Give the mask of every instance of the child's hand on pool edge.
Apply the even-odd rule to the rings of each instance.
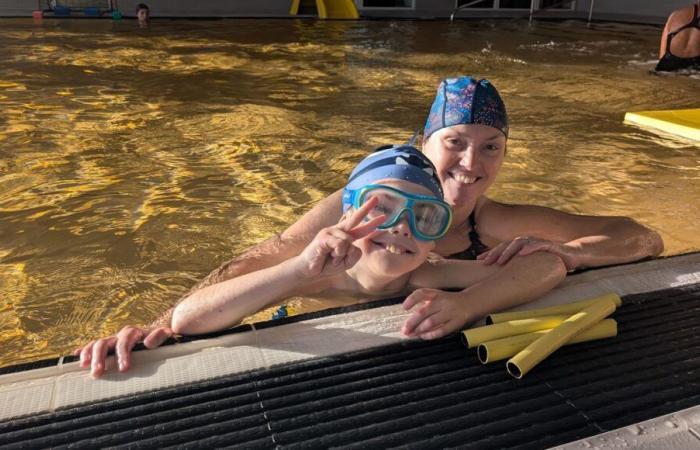
[[[352,244],[357,240],[370,236],[376,231],[377,227],[384,222],[385,216],[381,215],[365,221],[369,212],[376,206],[377,198],[368,201],[356,210],[343,216],[338,224],[322,229],[297,258],[302,276],[308,278],[332,275],[353,267],[361,257],[361,250]]]
[[[402,326],[401,332],[408,337],[419,337],[423,339],[437,339],[464,328],[470,323],[475,321],[479,317],[474,317],[468,306],[463,300],[461,292],[450,292],[437,289],[422,288],[416,290],[406,298],[402,304],[403,309],[408,311],[413,309],[412,313]]]
[[[84,346],[77,349],[72,354],[80,356],[80,368],[91,367],[90,373],[92,377],[98,378],[106,372],[106,360],[110,351],[114,351],[117,360],[118,370],[123,373],[131,369],[131,352],[136,343],[143,341],[145,347],[151,349],[159,347],[165,340],[174,335],[173,331],[168,327],[159,327],[150,329],[131,326],[125,326],[115,335],[93,341]]]

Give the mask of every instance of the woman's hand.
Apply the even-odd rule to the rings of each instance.
[[[564,263],[568,271],[575,270],[578,266],[576,249],[569,245],[532,237],[522,236],[509,241],[503,242],[488,251],[478,255],[477,259],[488,265],[495,264],[500,265],[504,265],[517,255],[524,256],[532,254],[539,251],[545,251],[556,255],[560,257]]]
[[[118,369],[121,373],[129,370],[131,366],[131,352],[136,343],[143,341],[145,347],[149,349],[157,348],[167,339],[175,335],[169,327],[161,327],[150,329],[126,326],[115,335],[93,341],[84,346],[77,349],[72,354],[80,356],[80,368],[91,367],[91,376],[98,378],[106,372],[106,361],[108,353],[113,350],[116,354]]]
[[[370,236],[385,219],[384,214],[364,222],[363,221],[371,210],[375,207],[378,200],[374,198],[369,200],[359,208],[351,213],[343,216],[338,224],[322,229],[298,257],[301,268],[301,275],[308,278],[331,275],[348,269],[355,265],[361,256],[361,250],[353,245],[354,241]]]
[[[470,309],[469,304],[463,301],[461,292],[449,292],[436,289],[421,288],[416,290],[405,299],[402,305],[405,311],[414,309],[411,315],[404,324],[401,331],[406,337],[419,337],[423,339],[436,339],[465,328],[470,323],[480,319]]]

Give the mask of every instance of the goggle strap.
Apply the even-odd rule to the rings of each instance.
[[[354,200],[356,191],[354,190],[343,189],[342,200],[342,204],[354,205]]]
[[[410,146],[414,146],[418,136],[420,132],[420,129],[416,129],[416,130],[413,135],[409,140],[406,145]]]

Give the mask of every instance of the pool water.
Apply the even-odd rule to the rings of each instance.
[[[350,169],[372,146],[405,141],[423,124],[439,78],[466,73],[491,79],[503,95],[512,120],[507,160],[490,194],[497,200],[539,204],[577,213],[627,215],[662,233],[668,255],[699,250],[700,145],[621,124],[625,111],[699,107],[700,75],[652,75],[661,28],[641,25],[597,24],[590,28],[579,22],[480,21],[331,21],[267,20],[155,21],[150,29],[139,29],[131,21],[85,20],[46,20],[40,27],[25,19],[1,19],[0,30],[0,366],[65,354],[87,340],[115,332],[124,325],[150,322],[220,263],[282,230],[322,198],[342,186]]]

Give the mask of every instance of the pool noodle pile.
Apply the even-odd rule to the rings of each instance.
[[[508,372],[516,378],[520,379],[545,358],[562,346],[577,343],[617,336],[617,324],[614,319],[605,319],[621,305],[621,299],[617,294],[611,293],[597,297],[569,304],[534,310],[493,314],[487,317],[487,325],[463,331],[465,343],[470,348],[478,347],[477,352],[479,359],[484,364],[509,358],[506,364]]]

